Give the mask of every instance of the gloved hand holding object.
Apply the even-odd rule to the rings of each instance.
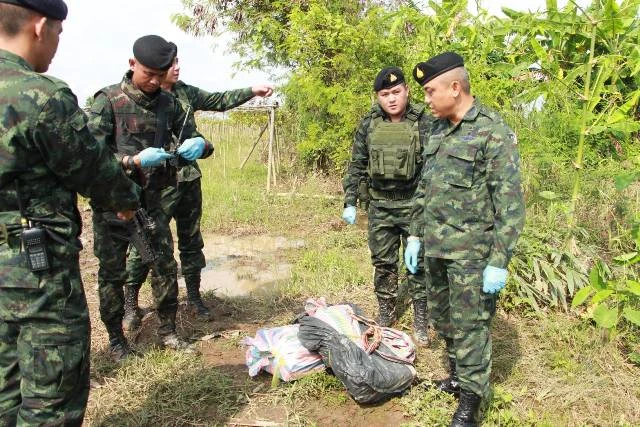
[[[137,154],[140,160],[140,166],[143,168],[149,167],[153,167],[161,165],[164,161],[173,157],[172,153],[167,153],[164,149],[160,148],[153,147],[149,147]]]
[[[201,157],[204,152],[206,145],[205,140],[201,137],[196,137],[194,138],[186,139],[179,147],[176,151],[178,155],[189,161],[195,160]]]

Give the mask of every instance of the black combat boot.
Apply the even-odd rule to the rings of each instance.
[[[379,314],[377,322],[380,326],[387,327],[391,327],[396,321],[396,298],[384,298],[378,297],[379,310]]]
[[[167,348],[184,352],[184,353],[197,354],[198,352],[194,345],[178,336],[178,334],[174,332],[162,337],[162,343],[165,348]]]
[[[109,342],[109,353],[113,361],[120,363],[130,357],[135,356],[135,352],[131,348],[128,343],[121,328],[117,328],[108,328]]]
[[[187,291],[187,295],[188,305],[194,308],[198,317],[207,320],[210,318],[210,312],[204,303],[201,298],[200,291],[200,274],[196,274],[192,275],[185,275],[185,282]]]
[[[413,300],[414,316],[414,336],[417,345],[422,346],[428,346],[430,343],[428,332],[427,305],[427,300],[425,299]]]
[[[176,325],[175,321],[176,317],[176,308],[174,307],[156,310],[160,323],[158,330],[158,334],[162,341],[162,345],[166,348],[182,351],[186,353],[196,353],[198,352],[193,345],[179,336],[176,331]]]
[[[480,422],[480,417],[479,413],[480,411],[481,397],[472,392],[461,390],[460,393],[459,403],[455,413],[454,414],[451,422],[450,427],[478,427]]]
[[[449,357],[449,366],[450,376],[442,380],[436,381],[432,384],[437,390],[450,394],[456,397],[458,397],[460,393],[460,386],[458,380],[456,368],[456,359]]]
[[[138,305],[138,298],[141,285],[136,284],[134,285],[124,285],[124,307],[123,328],[128,332],[138,329],[141,325],[140,311]]]

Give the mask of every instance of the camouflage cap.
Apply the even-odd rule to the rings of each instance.
[[[464,66],[464,60],[459,54],[452,52],[446,52],[435,56],[424,62],[419,63],[414,67],[413,74],[414,79],[422,86],[436,77],[448,71],[458,67]]]
[[[167,70],[172,65],[173,61],[177,54],[177,47],[174,43],[166,41],[164,38],[156,35],[147,35],[136,40],[133,46],[133,55],[140,63],[147,67],[159,70]]]
[[[378,74],[375,79],[374,84],[374,91],[378,92],[378,91],[391,88],[397,85],[405,82],[404,74],[400,68],[396,67],[384,67]]]
[[[0,0],[0,3],[12,4],[33,10],[49,18],[50,18],[62,21],[67,17],[68,10],[67,6],[63,0]]]

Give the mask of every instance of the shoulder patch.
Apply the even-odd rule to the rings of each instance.
[[[85,115],[83,111],[81,109],[77,109],[70,118],[69,120],[69,124],[74,130],[79,131],[83,129],[87,124],[87,120]]]

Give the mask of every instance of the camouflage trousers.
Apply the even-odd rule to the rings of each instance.
[[[199,275],[206,264],[203,252],[204,243],[200,228],[200,222],[202,214],[202,203],[201,178],[190,181],[179,182],[177,187],[170,186],[163,190],[160,203],[165,214],[175,219],[176,223],[181,270],[183,276]],[[126,285],[139,287],[146,279],[149,269],[141,260],[137,251],[132,248],[127,259],[127,274]]]
[[[0,426],[29,425],[68,426],[78,426],[82,424],[89,393],[90,351],[90,327],[88,310],[80,273],[77,254],[66,255],[64,260],[52,256],[50,270],[33,274],[28,270],[24,259],[18,263],[12,262],[23,257],[17,244],[12,250],[5,244],[0,246]]]
[[[490,396],[490,387],[489,378],[491,370],[492,350],[490,327],[496,308],[497,296],[483,292],[483,270],[487,264],[487,260],[452,260],[426,257],[425,262],[428,297],[428,309],[436,329],[446,341],[449,357],[454,358],[461,388],[475,393],[487,400]]]
[[[368,215],[368,241],[373,266],[375,267],[374,280],[374,285],[376,296],[382,299],[397,299],[398,287],[398,260],[404,260],[404,255],[400,251],[402,244],[402,252],[406,246],[406,239],[409,234],[409,227],[412,205],[411,199],[395,201],[387,200],[370,200]],[[424,274],[423,261],[420,259],[416,275],[407,272],[407,278],[410,296],[415,300],[427,298]]]
[[[124,312],[124,294],[123,287],[127,278],[126,263],[129,243],[115,236],[115,234],[124,234],[123,228],[112,226],[104,216],[113,214],[94,211],[93,217],[94,239],[94,253],[99,260],[98,281],[101,319],[109,331],[120,330]],[[147,206],[148,215],[156,222],[156,230],[151,240],[153,248],[159,257],[152,275],[151,282],[154,301],[153,307],[157,312],[160,322],[158,334],[164,336],[175,332],[175,318],[178,304],[177,265],[173,255],[173,241],[169,226],[170,218],[156,202],[154,207]],[[157,193],[157,199],[161,198]]]

